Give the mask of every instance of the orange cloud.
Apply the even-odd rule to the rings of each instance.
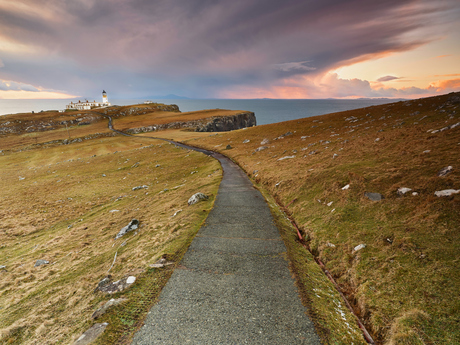
[[[456,91],[460,90],[460,79],[453,79],[449,80],[443,80],[432,83],[429,88],[437,89],[436,90],[436,92]]]

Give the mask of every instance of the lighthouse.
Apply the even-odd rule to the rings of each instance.
[[[103,106],[109,105],[108,102],[107,94],[105,90],[103,90],[102,94]]]

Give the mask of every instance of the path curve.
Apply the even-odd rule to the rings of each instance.
[[[193,147],[162,138],[148,137],[167,141],[181,147],[198,151],[218,159],[223,169],[223,176],[213,208],[177,268],[160,294],[159,300],[150,310],[143,326],[135,335],[132,345],[171,344],[299,344],[318,345],[320,341],[301,301],[287,262],[286,249],[264,198],[241,169],[229,159],[221,154]],[[129,135],[112,129],[120,134]]]

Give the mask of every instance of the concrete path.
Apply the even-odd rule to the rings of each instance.
[[[213,154],[222,164],[224,174],[213,209],[177,268],[161,293],[159,301],[150,311],[143,327],[136,334],[132,344],[140,345],[157,344],[321,344],[302,304],[290,273],[285,255],[286,249],[273,220],[265,200],[238,166],[220,154]]]

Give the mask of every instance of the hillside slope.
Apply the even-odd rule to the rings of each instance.
[[[274,196],[294,219],[311,251],[335,278],[379,343],[392,344],[460,344],[460,338],[460,271],[459,267],[460,245],[460,93],[454,93],[443,96],[407,101],[251,128],[187,141],[192,144],[221,152],[233,159],[264,189]],[[314,308],[322,298],[310,286],[309,297]],[[452,189],[456,193],[449,196],[438,196],[434,193]]]

